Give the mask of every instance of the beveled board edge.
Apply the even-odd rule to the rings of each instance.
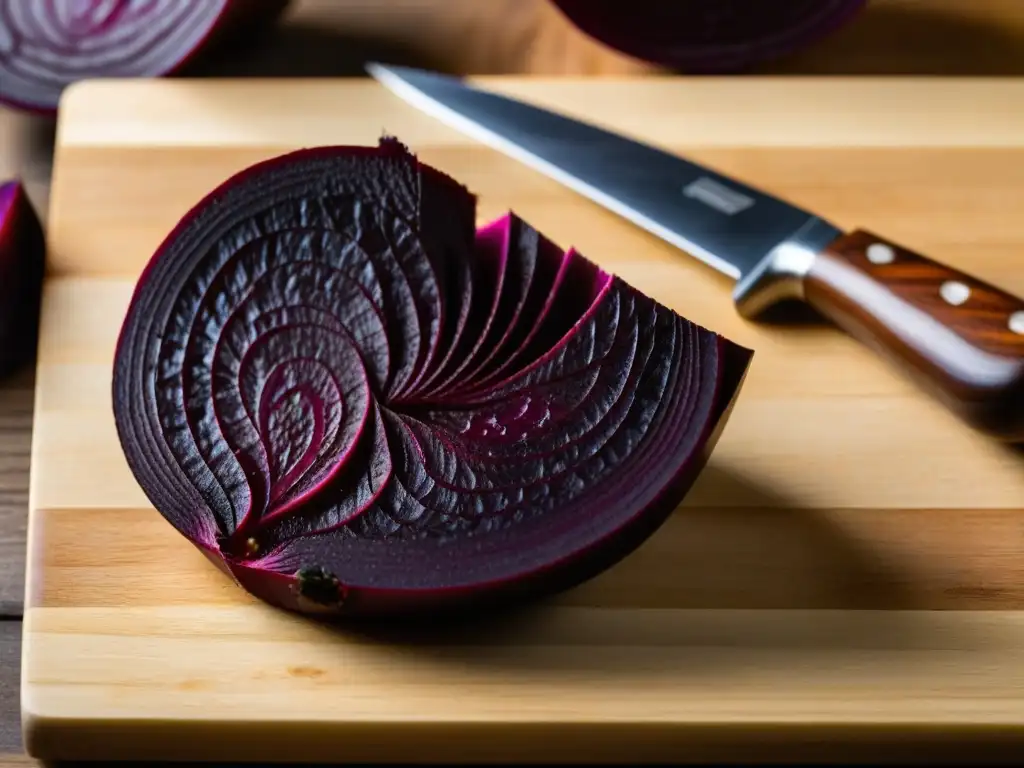
[[[475,76],[467,79],[479,86],[592,121],[631,135],[642,133],[649,142],[679,145],[772,147],[941,146],[1002,147],[1022,145],[1019,127],[1024,121],[1024,78],[838,77],[550,77]],[[418,114],[373,80],[365,78],[331,79],[158,80],[110,79],[78,82],[64,91],[57,143],[64,146],[146,146],[229,143],[234,146],[274,144],[274,138],[300,127],[307,142],[328,143],[336,140],[338,123],[363,119],[357,113],[372,105],[386,122],[388,116],[401,114],[403,137],[416,143],[466,144],[467,138],[426,115]],[[316,103],[319,119],[311,124],[302,106]],[[209,105],[197,127],[192,108],[199,104]],[[336,99],[339,85],[345,85],[349,99]],[[88,120],[80,120],[79,108],[89,103]],[[136,121],[139,114],[146,114],[144,135]],[[276,106],[272,111],[260,107],[268,101]],[[985,114],[990,118],[979,123],[976,115]],[[230,122],[220,118],[230,112]]]

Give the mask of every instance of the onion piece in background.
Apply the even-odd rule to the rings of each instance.
[[[233,37],[253,34],[259,26],[272,22],[288,6],[288,0],[0,0],[0,102],[12,107],[43,113],[55,113],[64,88],[75,81],[93,78],[124,77],[157,77],[176,73],[203,53]]]
[[[604,44],[634,58],[691,73],[726,73],[739,71],[801,49],[827,36],[852,19],[866,4],[868,0],[627,0],[551,0],[571,22],[584,33]]]

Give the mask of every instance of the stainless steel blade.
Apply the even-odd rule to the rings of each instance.
[[[371,75],[399,97],[454,128],[556,180],[744,284],[764,280],[769,255],[778,260],[780,247],[795,253],[816,253],[842,233],[818,216],[715,171],[675,155],[575,119],[470,86],[460,79],[426,71],[371,63],[366,68]]]

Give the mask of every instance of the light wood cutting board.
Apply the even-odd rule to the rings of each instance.
[[[754,326],[735,316],[726,282],[707,268],[555,183],[418,113],[369,80],[282,82],[98,82],[72,87],[61,109],[37,384],[23,680],[26,741],[31,754],[47,759],[398,760],[618,760],[801,757],[852,759],[890,744],[889,757],[969,745],[980,759],[988,748],[1024,745],[1024,456],[971,433],[859,345],[827,325]],[[744,390],[713,459],[682,508],[639,551],[606,574],[509,623],[404,639],[333,631],[257,603],[224,577],[150,508],[121,456],[110,411],[111,352],[135,278],[156,245],[185,210],[216,184],[245,165],[294,148],[323,143],[373,143],[386,131],[481,195],[481,221],[511,208],[565,247],[571,245],[678,311],[757,350]],[[819,211],[844,227],[864,226],[1024,295],[1024,83],[1016,80],[668,79],[591,81],[481,79],[489,85],[679,150]]]

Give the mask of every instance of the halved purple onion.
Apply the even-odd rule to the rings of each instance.
[[[7,374],[27,360],[34,352],[37,339],[38,315],[45,260],[45,241],[41,223],[20,181],[12,180],[0,184],[0,376]]]
[[[194,206],[162,244],[139,279],[117,345],[112,392],[117,429],[131,470],[159,513],[247,591],[276,606],[310,613],[381,615],[498,604],[567,588],[614,564],[648,537],[680,502],[713,449],[741,386],[752,352],[681,317],[571,250],[565,252],[512,213],[475,231],[476,198],[457,182],[419,161],[389,138],[376,147],[322,147],[297,151],[254,165],[230,179]]]
[[[289,0],[0,0],[0,102],[13,107],[46,113],[55,111],[65,86],[86,78],[122,77],[157,77],[175,72],[224,36],[273,19],[284,9]]]
[[[642,60],[695,73],[721,73],[737,71],[800,49],[830,34],[853,18],[866,4],[867,0],[629,0],[551,0],[571,22],[586,34],[621,52]]]

